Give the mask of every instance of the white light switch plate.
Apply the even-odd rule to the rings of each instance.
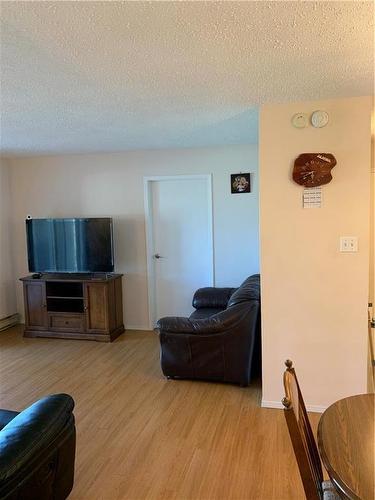
[[[340,237],[340,252],[358,252],[358,238],[355,236],[342,236],[344,237]]]

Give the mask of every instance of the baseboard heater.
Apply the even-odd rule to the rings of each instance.
[[[20,319],[19,314],[14,314],[0,319],[0,331],[2,331],[11,327],[19,323]]]

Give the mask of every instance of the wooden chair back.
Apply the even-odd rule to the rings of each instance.
[[[285,396],[282,401],[284,408],[284,413],[293,447],[300,473],[306,497],[309,500],[317,500],[323,498],[323,491],[322,487],[323,477],[322,468],[318,451],[307,413],[296,375],[291,361],[287,360],[285,364],[287,368],[284,374],[284,380]]]

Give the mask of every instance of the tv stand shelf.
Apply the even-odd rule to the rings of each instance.
[[[122,275],[118,274],[84,275],[44,275],[34,275],[21,278],[24,290],[25,314],[26,325],[24,335],[26,337],[50,337],[92,340],[110,342],[119,336],[124,330],[122,308]]]
[[[59,299],[68,300],[66,299],[73,300],[81,300],[85,298],[83,297],[77,297],[63,296],[47,295],[46,298]]]

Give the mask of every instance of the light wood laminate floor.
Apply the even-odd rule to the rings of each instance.
[[[303,499],[304,496],[282,410],[260,409],[261,390],[258,382],[249,388],[202,382],[165,380],[160,370],[158,338],[154,333],[128,331],[111,344],[82,341],[51,339],[23,339],[21,326],[0,333],[0,407],[19,411],[39,398],[48,394],[62,392],[70,393],[76,401],[77,447],[75,484],[70,500],[159,500]],[[310,415],[315,428],[320,415]]]

